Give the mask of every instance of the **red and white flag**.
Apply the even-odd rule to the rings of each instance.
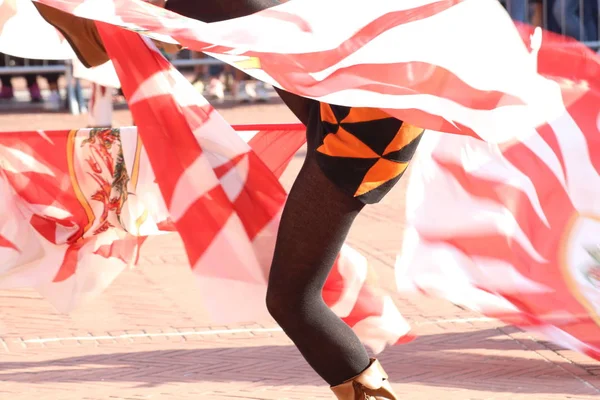
[[[40,15],[30,0],[0,0],[0,53],[6,54],[22,58],[48,60],[61,60],[74,58],[75,54],[63,36],[53,27],[46,22]]]
[[[4,207],[0,217],[0,256],[3,260],[0,276],[0,288],[34,287],[60,311],[67,312],[96,297],[126,268],[135,264],[141,246],[147,236],[170,233],[176,230],[170,218],[145,149],[134,127],[117,129],[84,129],[68,131],[8,132],[0,133],[0,198]],[[269,319],[264,304],[266,278],[274,244],[278,212],[271,221],[263,218],[250,219],[253,202],[240,211],[248,217],[248,222],[265,226],[260,237],[252,240],[227,224],[221,225],[220,234],[235,241],[222,246],[223,252],[246,251],[243,255],[256,261],[250,265],[218,260],[201,271],[194,271],[200,286],[199,295],[208,311],[221,323]],[[400,340],[407,340],[409,328],[389,296],[382,294],[370,279],[372,274],[364,256],[345,245],[323,292],[326,302],[357,331],[365,343],[377,351]],[[285,169],[291,157],[285,159],[281,155],[292,154],[303,144],[304,132],[297,124],[269,126],[240,126],[236,132],[253,150],[278,175]],[[246,195],[261,194],[263,189],[262,180],[247,180],[243,183]],[[233,286],[242,291],[243,298],[235,298]],[[227,188],[235,179],[222,179],[222,185]],[[209,214],[198,221],[198,226],[211,218]],[[201,228],[193,231],[199,235],[206,234]],[[247,282],[248,276],[261,277]]]
[[[18,212],[0,216],[3,250],[10,256],[0,276],[0,288],[34,286],[60,310],[67,311],[101,292],[129,264],[134,263],[145,236],[177,230],[183,239],[204,305],[216,321],[229,322],[268,319],[264,301],[268,275],[280,214],[287,194],[277,180],[295,153],[306,142],[302,125],[242,126],[237,133],[159,52],[150,41],[145,41],[137,34],[103,26],[101,30],[106,46],[115,60],[134,118],[139,122],[139,137],[135,129],[87,129],[68,132],[21,132],[0,134],[0,157],[4,179],[1,197]],[[376,351],[409,337],[409,328],[389,296],[379,292],[365,258],[345,245],[323,290],[324,297],[333,310],[355,329],[363,341]],[[128,57],[132,45],[137,46],[135,60]]]
[[[288,131],[285,141],[277,134],[266,146],[260,133],[246,143],[166,59],[150,40],[139,35],[104,24],[98,24],[99,30],[109,54],[113,60],[134,118],[138,122],[138,131],[146,150],[169,214],[184,243],[192,270],[199,277],[200,291],[215,319],[245,320],[266,317],[264,302],[267,281],[280,214],[287,195],[272,170],[279,174],[304,141],[303,130],[295,131],[295,138]],[[361,334],[362,339],[377,351],[400,340],[410,330],[389,296],[381,294],[368,280],[367,265],[357,253],[345,247],[330,280],[324,290],[324,295],[335,310]]]
[[[414,162],[407,195],[407,229],[404,245],[396,268],[398,288],[444,298],[502,320],[541,333],[563,346],[600,358],[600,96],[599,59],[582,45],[547,33],[543,40],[548,43],[539,53],[540,72],[544,73],[560,95],[551,106],[561,111],[559,116],[542,125],[529,128],[524,124],[515,124],[502,143],[488,143],[468,137],[429,132],[424,139]],[[520,122],[519,114],[506,113],[506,118]],[[565,58],[571,66],[573,71],[565,67]]]
[[[247,241],[241,251],[258,246],[260,237],[268,237],[281,195],[274,185],[264,189],[263,196],[252,198],[264,213],[261,225],[247,220],[242,207],[246,195],[239,182],[253,181],[252,166],[261,178],[265,167],[238,142],[209,106],[190,100],[190,89],[168,70],[166,61],[147,54],[148,47],[138,36],[111,28],[108,24],[141,33],[158,40],[173,41],[224,60],[269,83],[295,93],[335,104],[380,108],[405,121],[427,129],[473,136],[485,140],[466,148],[453,144],[456,154],[443,151],[434,158],[445,174],[439,187],[465,192],[479,218],[452,220],[454,216],[437,209],[438,217],[447,216],[438,229],[430,220],[432,214],[415,212],[412,245],[416,247],[421,239],[451,248],[451,252],[430,262],[431,275],[414,263],[400,265],[429,281],[439,281],[444,271],[432,267],[452,263],[462,280],[463,293],[437,286],[416,281],[422,290],[434,288],[446,298],[463,295],[461,300],[497,317],[517,316],[516,322],[541,329],[557,341],[598,357],[596,310],[598,289],[594,287],[595,268],[577,269],[598,255],[594,251],[596,203],[597,152],[598,57],[578,46],[564,47],[551,37],[517,29],[497,0],[418,0],[369,2],[354,0],[307,0],[292,2],[243,18],[212,24],[191,20],[136,0],[116,0],[100,3],[88,0],[37,0],[46,4],[97,21],[118,72],[140,130],[149,157],[168,210],[183,237],[194,272],[213,281],[237,280],[251,295],[257,292],[265,271],[257,272],[258,258],[242,259],[233,254],[225,261],[239,266],[229,277],[211,268],[215,249]],[[426,202],[417,191],[414,199],[430,205],[441,196],[438,186],[428,187]],[[188,232],[208,214],[210,218],[197,239]],[[465,208],[453,202],[457,216]],[[337,15],[335,29],[331,29],[331,15]],[[477,302],[466,293],[477,293]],[[217,227],[228,227],[225,235]],[[459,196],[451,190],[446,196]]]
[[[89,0],[35,0],[70,13],[144,34],[155,39],[178,43],[197,51],[203,51],[230,63],[257,78],[294,93],[333,104],[381,108],[393,115],[416,126],[439,131],[468,134],[486,139],[506,135],[502,112],[508,108],[525,110],[527,104],[537,104],[537,112],[528,117],[541,123],[556,111],[543,106],[555,92],[535,70],[536,54],[528,49],[513,22],[497,0],[417,0],[366,2],[361,0],[312,0],[292,1],[243,18],[208,24],[187,18],[138,0],[111,0],[100,3]],[[331,15],[336,15],[335,30],[331,25]]]
[[[3,260],[0,275],[0,287],[35,287],[60,310],[67,310],[101,291],[129,264],[135,262],[145,232],[154,233],[167,216],[154,206],[157,201],[141,202],[136,194],[139,174],[147,175],[147,167],[138,163],[132,175],[125,167],[125,162],[131,163],[136,153],[124,155],[120,141],[120,132],[111,130],[75,130],[58,132],[7,132],[0,134],[0,188],[3,207],[0,216],[0,256]],[[123,131],[123,137],[135,137],[135,132]],[[142,181],[144,194],[149,192]],[[150,211],[148,218],[140,219]]]

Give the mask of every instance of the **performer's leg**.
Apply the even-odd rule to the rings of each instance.
[[[269,281],[267,305],[270,312],[316,372],[333,387],[335,394],[341,399],[369,398],[396,399],[381,367],[376,361],[370,360],[366,351],[352,329],[333,313],[323,300],[322,293],[324,284],[354,220],[366,203],[377,203],[402,176],[420,140],[423,130],[401,122],[378,110],[342,107],[316,103],[308,103],[307,145],[308,151],[305,162],[291,190],[281,219]]]
[[[286,105],[305,126],[308,125],[309,119],[309,112],[312,105],[317,102],[313,100],[302,97],[299,96],[278,88],[274,88],[280,97]]]
[[[274,258],[270,273],[267,303],[269,311],[315,371],[333,387],[359,374],[369,366],[370,360],[366,351],[352,329],[333,313],[322,298],[323,286],[355,218],[363,207],[363,203],[344,193],[323,175],[312,154],[308,154],[305,162],[289,194],[280,224]]]
[[[291,190],[281,219],[275,252],[270,274],[267,301],[269,311],[315,371],[330,385],[337,398],[341,400],[369,399],[392,400],[397,399],[383,369],[377,360],[370,359],[364,347],[352,329],[331,311],[324,301],[322,295],[323,286],[352,224],[363,207],[363,203],[342,191],[325,176],[316,161],[314,153],[310,151]]]

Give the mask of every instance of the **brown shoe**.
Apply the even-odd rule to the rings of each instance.
[[[94,21],[75,16],[62,11],[34,1],[33,3],[43,18],[50,24],[60,31],[71,46],[82,64],[88,68],[98,66],[110,60],[102,41]]]
[[[367,369],[357,376],[341,384],[331,388],[337,399],[342,400],[399,400],[391,387],[386,374],[378,360],[372,358],[371,363]]]

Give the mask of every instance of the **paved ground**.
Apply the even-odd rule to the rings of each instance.
[[[36,292],[29,290],[0,291],[0,399],[22,400],[115,399],[294,399],[331,398],[328,388],[306,365],[296,350],[274,324],[251,322],[236,326],[213,326],[198,301],[179,239],[174,235],[146,244],[139,268],[125,273],[98,299],[70,315],[58,315]],[[487,399],[592,399],[600,394],[600,364],[570,351],[566,351],[513,328],[439,301],[396,298],[400,309],[413,323],[420,337],[412,343],[390,349],[380,356],[402,399],[482,400]],[[350,237],[351,244],[364,253],[377,268],[384,282],[390,282],[395,251],[401,240],[404,185],[399,185],[382,205],[367,208]],[[14,110],[9,113],[0,111],[0,130],[59,129],[85,126],[85,116],[74,117],[57,113],[20,113]],[[266,105],[224,108],[222,112],[231,123],[284,122],[295,120],[280,103]],[[302,160],[300,154],[282,180],[289,185]],[[126,110],[115,113],[115,125],[127,125],[132,120]]]

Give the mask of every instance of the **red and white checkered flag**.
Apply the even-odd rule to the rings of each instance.
[[[113,59],[135,120],[139,122],[138,128],[171,218],[183,240],[192,269],[197,276],[205,301],[215,318],[245,320],[264,317],[264,295],[280,214],[286,195],[277,178],[251,148],[159,52],[150,41],[136,34],[102,24],[99,28],[106,47]],[[342,260],[336,264],[336,272],[325,290],[332,306],[337,305],[342,316],[357,329],[364,332],[363,339],[378,350],[397,341],[408,332],[408,327],[389,297],[381,295],[367,280],[367,265],[355,252],[346,248],[342,253]],[[290,137],[287,146],[278,146],[279,156],[274,150],[274,141],[270,143],[271,152],[261,151],[263,157],[275,171],[281,171],[303,141]],[[261,134],[250,139],[259,149]]]
[[[280,214],[287,195],[277,179],[305,140],[304,129],[301,125],[243,126],[236,132],[153,46],[136,34],[103,25],[101,29],[107,47],[114,59],[135,120],[140,122],[137,135],[135,128],[119,130],[103,129],[63,132],[29,132],[7,133],[0,136],[4,199],[20,212],[3,215],[0,221],[3,249],[9,260],[0,276],[0,287],[35,286],[59,309],[66,311],[101,292],[129,264],[135,261],[141,244],[146,236],[177,230],[182,237],[206,307],[216,320],[231,322],[263,319],[268,317],[264,303],[267,280]],[[379,292],[365,258],[345,245],[324,288],[324,299],[376,352],[400,340],[407,340],[409,329],[390,297]]]

